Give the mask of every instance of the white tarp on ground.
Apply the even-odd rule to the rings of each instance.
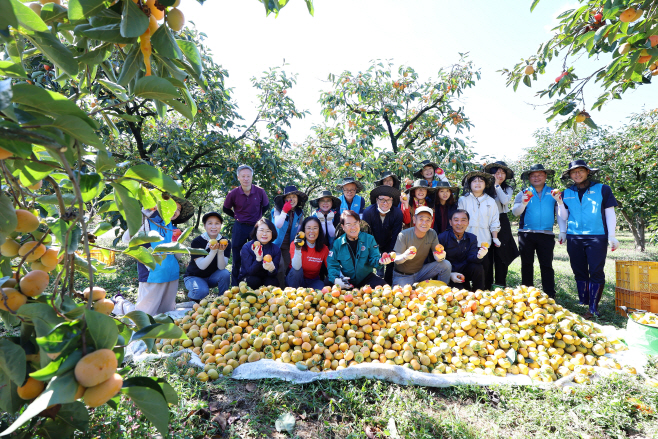
[[[477,385],[484,386],[505,384],[567,387],[576,385],[573,381],[574,373],[551,383],[544,383],[540,381],[533,381],[529,376],[509,374],[505,377],[487,376],[464,372],[449,374],[433,374],[416,371],[406,367],[375,363],[363,363],[338,371],[319,372],[301,371],[293,364],[267,360],[241,365],[233,371],[231,378],[245,380],[276,378],[295,383],[307,383],[319,380],[335,379],[352,380],[363,378],[372,378],[403,385],[414,385],[432,387],[447,387],[457,385]],[[126,359],[137,362],[152,361],[167,357],[179,357],[184,351],[191,354],[189,365],[200,368],[205,367],[199,357],[189,349],[167,354],[162,353],[154,354],[146,354],[146,345],[141,340],[130,344],[127,349]],[[606,354],[606,356],[616,359],[620,364],[635,367],[639,374],[643,373],[648,360],[647,356],[636,350],[630,349],[613,354]],[[598,326],[609,339],[624,339],[625,330],[609,326]],[[594,367],[595,375],[589,378],[593,381],[614,373],[626,373],[613,369]],[[166,314],[175,319],[181,319],[190,308],[182,307]]]

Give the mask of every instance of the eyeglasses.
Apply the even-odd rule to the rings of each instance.
[[[344,188],[343,193],[356,193],[356,189],[352,190],[345,189]]]
[[[386,203],[387,204],[392,203],[392,199],[390,198],[383,198],[379,197],[381,198],[377,198],[377,201],[382,203]]]
[[[354,227],[359,225],[358,221],[353,223],[344,223],[343,226],[345,228],[354,228]]]

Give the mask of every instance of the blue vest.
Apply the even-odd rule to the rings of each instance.
[[[572,186],[564,191],[564,202],[569,210],[567,234],[576,235],[606,235],[603,222],[602,213],[602,203],[603,199],[601,190],[603,185],[596,183],[590,186],[585,192],[581,201],[578,194],[577,186]]]
[[[285,238],[285,234],[288,228],[289,222],[289,215],[286,215],[285,221],[283,225],[280,229],[277,229],[277,239],[272,243],[280,248]],[[292,225],[290,238],[292,239],[297,233],[301,219],[303,215],[299,209],[295,208],[293,211],[293,225]],[[271,217],[274,218],[276,208],[274,208],[271,213]]]
[[[168,254],[161,264],[156,265],[155,269],[149,271],[147,283],[164,283],[180,279],[179,278],[179,266],[178,261],[173,254]],[[159,217],[157,218],[152,218],[151,221],[159,226],[151,225],[151,230],[156,231],[163,237],[163,241],[150,243],[152,249],[161,244],[172,242],[173,230],[176,227],[171,223],[165,225],[163,220]]]
[[[555,206],[556,202],[551,193],[552,188],[544,184],[540,198],[533,185],[528,188],[534,194],[525,209],[522,216],[523,225],[519,230],[535,230],[552,231],[555,220]]]
[[[358,214],[361,214],[361,202],[362,198],[358,195],[355,195],[352,201],[351,206],[352,206],[351,210]],[[340,214],[342,214],[345,210],[349,210],[348,207],[347,202],[345,199],[344,195],[340,195],[339,199],[340,199],[341,203],[340,210]]]

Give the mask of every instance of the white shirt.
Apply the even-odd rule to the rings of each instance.
[[[508,186],[504,191],[500,185],[495,185],[496,197],[495,201],[498,207],[499,213],[506,213],[510,210],[509,206],[513,198],[513,189]]]
[[[500,224],[498,207],[494,199],[485,194],[477,198],[471,193],[459,198],[458,203],[458,207],[467,211],[470,215],[469,226],[466,231],[475,234],[478,238],[478,247],[485,243],[492,244],[492,237],[491,232],[497,232],[501,229]]]

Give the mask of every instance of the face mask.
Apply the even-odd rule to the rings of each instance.
[[[386,213],[390,212],[390,207],[389,210],[385,211],[384,211],[380,208],[379,207],[377,208],[380,213],[383,214],[388,214]]]

